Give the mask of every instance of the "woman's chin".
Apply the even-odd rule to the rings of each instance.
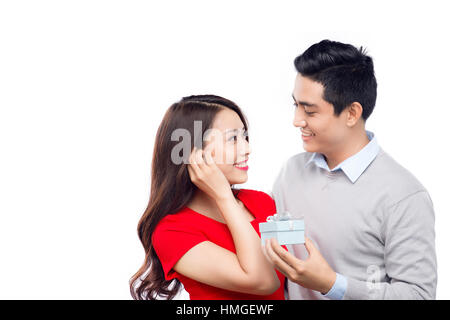
[[[242,176],[244,177],[233,177],[232,179],[228,179],[229,183],[232,185],[238,184],[242,184],[246,182],[247,182],[248,178],[246,171],[245,174],[244,172],[245,176],[246,177]]]

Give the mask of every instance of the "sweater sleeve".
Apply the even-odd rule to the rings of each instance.
[[[382,232],[385,243],[385,267],[389,282],[380,282],[381,279],[377,278],[377,266],[369,266],[368,271],[372,269],[366,281],[347,277],[348,285],[344,299],[435,299],[437,280],[437,266],[435,248],[434,211],[432,202],[427,192],[423,190],[412,194],[388,208]]]

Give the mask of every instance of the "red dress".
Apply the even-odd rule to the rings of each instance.
[[[276,270],[281,286],[271,295],[255,295],[231,291],[207,285],[184,276],[172,269],[179,259],[194,246],[204,241],[210,241],[236,254],[236,251],[232,237],[227,225],[185,207],[175,214],[171,214],[164,217],[157,226],[152,236],[152,244],[162,264],[166,280],[176,278],[180,280],[192,300],[230,300],[234,299],[245,300],[284,300],[284,286],[285,276]],[[267,217],[276,213],[275,201],[264,192],[246,189],[241,189],[236,196],[256,218],[250,222],[260,237],[259,222],[265,222]]]

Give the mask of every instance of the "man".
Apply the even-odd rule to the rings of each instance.
[[[275,238],[266,243],[266,252],[278,269],[288,277],[287,299],[435,299],[437,283],[433,205],[428,193],[418,180],[380,147],[373,133],[365,130],[365,123],[375,107],[377,84],[372,60],[363,50],[347,44],[325,40],[311,46],[293,62],[298,72],[293,93],[295,109],[294,126],[300,128],[305,151],[290,158],[281,170],[273,186],[273,194],[278,212],[289,211],[294,219],[305,219],[305,245],[291,245],[288,252],[278,245]]]

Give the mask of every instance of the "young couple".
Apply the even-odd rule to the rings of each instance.
[[[131,295],[136,299],[174,298],[182,284],[193,299],[434,299],[437,283],[433,205],[428,193],[418,180],[380,148],[373,133],[365,130],[365,123],[375,107],[377,86],[372,59],[362,50],[348,44],[324,40],[310,47],[293,61],[298,72],[292,93],[295,110],[293,125],[300,129],[305,151],[290,158],[283,166],[274,184],[271,196],[259,191],[233,188],[235,184],[246,183],[250,150],[246,119],[239,107],[229,100],[213,95],[189,96],[172,105],[164,116],[156,137],[152,166],[150,201],[138,225],[138,233],[146,254],[144,264],[130,281]],[[305,221],[305,244],[281,246],[273,238],[262,247],[258,224],[277,212],[289,211],[293,217]],[[189,148],[184,148],[183,161],[179,161],[179,143],[173,132],[184,133]]]

